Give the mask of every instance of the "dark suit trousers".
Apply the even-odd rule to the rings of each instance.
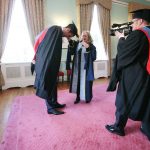
[[[150,122],[142,122],[141,127],[142,125],[142,128],[150,138]]]
[[[126,125],[128,118],[129,117],[125,115],[121,115],[117,110],[116,112],[116,119],[115,124],[116,126],[121,128],[124,129]],[[150,138],[150,122],[141,121],[141,125],[143,129],[147,134],[147,136],[148,134]]]
[[[129,117],[125,115],[121,115],[120,112],[119,113],[116,109],[116,119],[115,124],[116,126],[122,128],[123,130],[126,125],[128,118]]]
[[[53,91],[51,96],[47,99],[45,100],[47,108],[47,109],[51,109],[54,108],[54,105],[57,104],[57,84],[56,84]]]

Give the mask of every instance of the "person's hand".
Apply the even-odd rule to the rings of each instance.
[[[86,48],[90,47],[89,46],[89,44],[85,43],[87,42],[82,41],[82,45]]]
[[[35,70],[35,61],[34,59],[31,63],[31,70],[32,76]]]
[[[124,30],[121,34],[119,31],[115,31],[115,36],[119,38],[120,40],[121,37],[125,37],[124,34]]]

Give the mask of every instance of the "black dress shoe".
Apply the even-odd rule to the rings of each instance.
[[[53,104],[53,108],[63,108],[67,105],[65,104],[63,104],[55,103],[57,104]]]
[[[80,102],[80,98],[76,98],[76,101],[75,99],[74,104],[76,104]]]
[[[148,139],[150,142],[150,136],[146,133],[142,127],[141,126],[140,130]]]
[[[124,129],[120,129],[122,128],[117,127],[114,125],[107,125],[105,126],[108,131],[115,134],[122,136],[126,136],[125,135]]]
[[[86,100],[86,103],[90,103],[92,101],[90,100]]]
[[[60,115],[65,113],[63,111],[59,111],[53,108],[52,109],[48,109],[47,112],[49,114]]]

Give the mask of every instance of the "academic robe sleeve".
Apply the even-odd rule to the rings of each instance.
[[[126,38],[126,41],[124,38],[120,38],[118,43],[117,50],[118,57],[117,70],[121,70],[125,67],[126,67],[132,63],[134,63],[135,60],[138,59],[138,58],[144,50],[143,48],[146,40],[146,36],[140,31],[136,30],[132,32],[130,33],[132,34],[128,34],[130,35]]]
[[[86,70],[88,66],[89,68],[89,62],[91,62],[91,63],[96,60],[96,47],[92,44],[90,44],[89,48],[86,49],[86,53],[84,54],[85,60],[84,70],[85,68]]]
[[[86,49],[86,51],[88,52],[84,53],[85,61],[84,69],[88,70],[87,71],[87,80],[89,81],[93,81],[94,79],[94,72],[93,61],[97,60],[96,59],[96,47],[92,44],[90,44],[89,48]]]
[[[71,56],[75,54],[75,51],[77,47],[78,41],[70,40],[69,43],[67,51],[66,65],[66,70],[70,70],[71,69],[70,64],[72,60],[71,61]]]

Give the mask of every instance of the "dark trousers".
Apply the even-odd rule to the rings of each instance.
[[[121,115],[117,110],[116,113],[116,117],[115,126],[116,126],[123,129],[125,128],[128,118],[129,117],[125,115]],[[142,121],[141,124],[141,126],[143,129],[147,134],[148,135],[150,136],[150,122]]]
[[[123,130],[126,125],[128,118],[129,117],[125,115],[121,115],[120,112],[119,113],[116,109],[116,119],[115,124],[116,126],[122,128]]]
[[[77,98],[80,99],[80,74],[78,78],[77,89]]]
[[[145,122],[143,121],[141,125],[143,130],[144,130],[146,134],[150,137],[150,122]]]
[[[80,99],[80,78],[81,74],[80,76],[81,72],[81,51],[78,51],[78,74],[77,87],[77,98]]]
[[[47,108],[47,109],[51,109],[54,108],[54,105],[57,104],[57,84],[56,84],[52,93],[50,97],[49,98],[45,100]]]

